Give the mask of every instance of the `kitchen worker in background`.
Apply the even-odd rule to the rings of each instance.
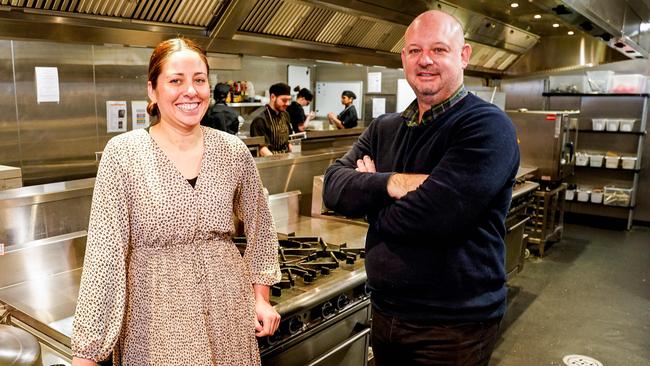
[[[351,91],[347,90],[342,92],[341,102],[345,107],[343,111],[336,116],[333,112],[329,112],[327,116],[330,124],[336,125],[337,129],[352,128],[357,126],[358,117],[356,109],[352,102],[356,99],[356,95]]]
[[[315,117],[315,113],[313,111],[306,115],[305,115],[303,107],[308,106],[313,99],[313,95],[309,89],[297,87],[293,90],[298,92],[296,100],[291,103],[287,109],[289,114],[293,133],[304,132],[309,121]]]
[[[513,124],[500,109],[467,92],[463,84],[463,71],[470,59],[471,47],[464,41],[462,25],[453,17],[440,11],[428,11],[418,16],[407,29],[401,55],[405,76],[417,97],[403,113],[384,114],[373,121],[348,153],[327,169],[324,184],[324,202],[327,207],[348,216],[367,215],[369,226],[367,235],[365,264],[373,309],[371,341],[376,365],[487,365],[496,341],[500,322],[506,309],[504,222],[509,207],[515,175],[519,164],[519,154]]]
[[[214,88],[213,97],[215,100],[215,104],[209,108],[207,112],[201,120],[201,125],[213,128],[233,134],[237,134],[239,127],[239,123],[241,118],[238,113],[228,106],[226,102],[227,97],[230,91],[230,85],[223,83],[217,83]]]
[[[289,136],[292,131],[289,114],[286,111],[291,101],[290,94],[291,90],[290,86],[284,83],[278,83],[273,85],[269,88],[270,100],[262,114],[253,120],[250,129],[250,137],[263,136],[265,141],[259,152],[260,156],[268,156],[279,153],[284,153],[292,151],[289,142]]]
[[[94,188],[83,270],[72,334],[73,366],[92,365],[112,354],[114,365],[260,365],[260,357],[256,338],[273,334],[281,319],[269,301],[269,287],[280,279],[277,235],[255,163],[247,147],[238,137],[199,125],[209,103],[208,65],[204,51],[193,41],[182,37],[160,42],[151,55],[148,74],[148,114],[158,117],[149,129],[134,130],[112,138],[104,150]],[[244,222],[248,244],[243,259],[230,237],[234,231],[233,212]]]

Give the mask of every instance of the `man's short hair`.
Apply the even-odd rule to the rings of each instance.
[[[269,93],[276,96],[276,97],[286,95],[290,95],[291,93],[291,87],[285,83],[277,83],[272,85],[269,89]]]

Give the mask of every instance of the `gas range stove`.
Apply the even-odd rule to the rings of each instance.
[[[291,237],[279,240],[278,257],[282,274],[282,280],[271,288],[271,302],[282,317],[279,329],[273,336],[258,340],[264,365],[273,365],[300,364],[298,360],[303,356],[308,361],[306,348],[313,348],[316,335],[327,329],[347,328],[343,331],[337,331],[339,339],[329,335],[327,342],[333,342],[332,347],[343,342],[355,333],[356,325],[368,326],[369,318],[369,294],[365,288],[366,276],[364,265],[365,249],[348,248],[346,244],[337,245],[325,242],[321,237]],[[242,254],[246,247],[245,237],[232,238]],[[341,322],[345,319],[356,319],[353,321]],[[318,340],[319,345],[325,341]]]

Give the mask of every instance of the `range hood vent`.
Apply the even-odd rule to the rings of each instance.
[[[195,26],[207,26],[216,14],[221,14],[230,1],[226,0],[167,0],[157,1],[135,0],[11,0],[0,0],[0,5],[18,9],[22,9],[26,12],[45,12],[51,15],[65,15],[110,17],[141,21],[166,23]]]
[[[604,41],[612,48],[631,58],[648,58],[650,54],[650,28],[647,22],[647,7],[645,17],[638,14],[630,4],[634,4],[633,0],[628,2],[605,0],[564,0],[553,9],[557,15],[569,23],[578,27],[587,33]]]
[[[253,33],[335,45],[392,52],[402,37],[406,27],[369,17],[353,15],[340,11],[317,7],[306,3],[278,0],[258,0],[253,9],[239,28],[239,32]]]

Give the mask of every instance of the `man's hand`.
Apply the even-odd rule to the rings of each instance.
[[[410,174],[397,173],[390,176],[388,181],[387,188],[389,196],[396,199],[400,199],[408,193],[415,190],[427,179],[428,175],[424,174]]]
[[[366,155],[362,159],[358,159],[357,162],[357,167],[355,170],[359,172],[366,173],[375,173],[376,171],[375,165],[373,160],[368,156]]]

